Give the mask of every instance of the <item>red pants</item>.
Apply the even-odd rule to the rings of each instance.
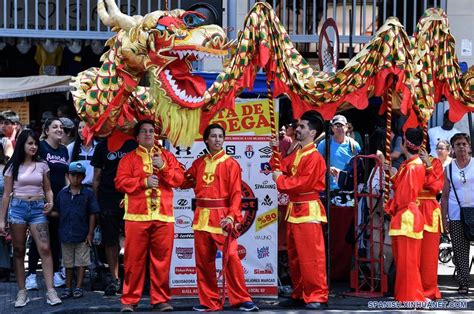
[[[439,248],[440,234],[439,232],[435,233],[424,231],[423,236],[421,248],[421,254],[420,269],[421,279],[424,291],[424,296],[432,300],[441,299],[441,293],[438,287],[438,260]]]
[[[392,247],[396,270],[396,275],[394,296],[396,301],[425,301],[421,279],[420,270],[420,260],[422,240],[415,239],[404,236],[392,236]]]
[[[197,267],[198,292],[200,304],[207,307],[213,311],[221,309],[221,303],[218,290],[215,261],[218,247],[222,251],[225,240],[225,236],[202,231],[194,231],[196,268]],[[237,248],[238,244],[236,239],[232,239],[229,244],[228,262],[224,276],[229,299],[231,306],[237,306],[244,302],[252,300],[246,288],[243,269],[237,253]]]
[[[145,269],[147,254],[150,256],[150,263],[149,267],[150,275],[150,304],[156,304],[170,301],[169,274],[174,237],[174,224],[160,221],[146,221],[142,222],[130,221],[125,221],[125,235],[124,278],[123,291],[121,299],[121,304],[138,304],[142,295],[145,276]]]
[[[293,291],[291,298],[296,299],[303,299],[305,303],[315,302],[328,303],[328,293],[326,267],[326,255],[322,227],[320,223],[302,223],[298,224],[292,223],[287,223],[287,235],[288,255],[291,279],[292,279]]]

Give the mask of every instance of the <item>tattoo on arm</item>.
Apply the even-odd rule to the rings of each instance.
[[[49,242],[49,237],[48,224],[44,223],[41,223],[36,225],[36,229],[38,233],[38,239],[42,242],[46,243]]]

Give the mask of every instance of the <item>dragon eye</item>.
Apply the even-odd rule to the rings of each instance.
[[[184,23],[187,27],[192,28],[200,26],[200,25],[204,24],[206,17],[201,14],[197,12],[188,12],[183,15],[182,19]]]

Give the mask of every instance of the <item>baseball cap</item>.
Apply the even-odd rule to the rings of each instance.
[[[84,174],[86,173],[86,169],[84,165],[82,163],[78,162],[71,162],[69,166],[69,173],[80,173]]]
[[[347,121],[346,117],[345,117],[342,115],[336,115],[336,117],[335,115],[331,121],[331,125],[339,124],[346,125],[347,125]]]
[[[54,117],[54,114],[50,111],[46,111],[42,113],[41,120],[42,123],[47,122],[45,121]]]
[[[67,129],[71,129],[75,128],[75,126],[74,122],[70,119],[65,117],[63,117],[59,118],[59,119],[63,125],[63,127]]]
[[[7,120],[11,122],[12,123],[20,123],[20,119],[17,113],[13,111],[9,110],[8,110],[1,112],[1,118],[0,120]]]

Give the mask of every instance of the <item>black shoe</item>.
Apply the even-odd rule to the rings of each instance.
[[[250,301],[248,301],[243,303],[239,306],[239,310],[247,312],[255,312],[259,311],[259,309],[254,302]]]
[[[174,310],[172,306],[169,304],[165,302],[163,303],[154,304],[152,308],[152,311],[161,312],[170,312]]]
[[[107,296],[113,296],[120,292],[120,279],[117,279],[112,282],[105,288],[104,295]]]
[[[279,302],[278,306],[286,308],[300,308],[305,307],[305,303],[304,300],[300,299],[294,299],[290,298],[286,300]]]
[[[305,308],[309,310],[316,310],[327,309],[328,305],[327,303],[311,302],[307,304],[306,304]]]
[[[201,312],[205,312],[209,310],[209,308],[203,305],[199,305],[197,306],[193,306],[193,310],[196,311]]]

